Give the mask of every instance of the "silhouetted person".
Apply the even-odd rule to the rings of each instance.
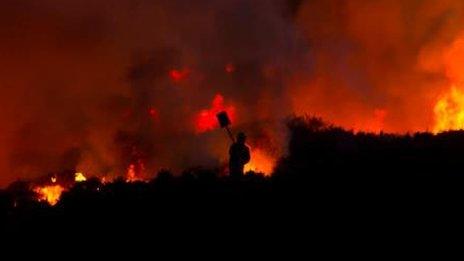
[[[229,168],[230,176],[235,178],[243,176],[244,172],[244,165],[250,161],[250,152],[248,147],[245,143],[246,139],[246,135],[241,132],[237,136],[236,141],[230,146],[229,153],[230,158],[229,159]]]

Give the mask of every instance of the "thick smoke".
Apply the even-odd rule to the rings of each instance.
[[[303,32],[310,50],[308,56],[313,67],[310,73],[302,71],[294,75],[294,79],[290,85],[294,94],[293,107],[296,112],[311,111],[331,121],[349,128],[377,131],[382,130],[397,132],[424,130],[433,128],[434,120],[433,109],[439,95],[449,89],[450,79],[447,75],[442,57],[453,41],[461,36],[464,28],[463,23],[464,2],[449,0],[395,1],[386,0],[370,1],[359,0],[351,1],[330,0],[326,1],[305,1],[298,12],[297,23]]]
[[[243,0],[165,1],[132,0],[110,1],[69,0],[18,1],[7,0],[0,3],[0,82],[2,106],[0,136],[0,184],[4,185],[17,178],[31,178],[58,171],[76,168],[90,175],[122,175],[127,169],[129,164],[142,162],[146,175],[151,175],[159,168],[179,169],[196,165],[218,166],[226,156],[228,143],[226,134],[219,130],[203,133],[195,132],[195,118],[202,109],[207,109],[216,95],[221,94],[226,105],[234,106],[237,114],[236,128],[249,129],[251,138],[265,137],[269,128],[278,125],[276,120],[290,113],[288,94],[285,89],[284,76],[292,71],[303,45],[297,38],[292,18],[296,6],[289,6],[287,1],[247,1]],[[172,69],[186,74],[180,81],[169,77]]]
[[[293,113],[307,113],[319,116],[348,128],[402,132],[431,129],[434,123],[433,109],[438,96],[449,90],[450,82],[456,79],[456,70],[450,70],[444,55],[464,33],[463,15],[464,5],[460,0],[393,1],[333,0],[201,0],[197,1],[177,0],[122,0],[118,1],[63,0],[5,0],[0,2],[0,82],[2,111],[0,115],[0,186],[19,178],[31,178],[66,169],[77,169],[91,175],[122,175],[132,163],[149,176],[160,168],[182,169],[194,165],[218,166],[226,158],[228,142],[226,134],[220,130],[199,133],[194,126],[198,113],[210,107],[217,94],[224,96],[224,106],[234,106],[236,115],[234,130],[247,130],[252,142],[271,152],[279,151],[283,143],[282,119]]]

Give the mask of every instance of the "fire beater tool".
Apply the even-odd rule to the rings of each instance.
[[[229,136],[233,143],[235,143],[235,139],[230,129],[231,121],[226,111],[224,111],[217,113],[217,115],[216,115],[221,128],[224,128],[227,132]]]

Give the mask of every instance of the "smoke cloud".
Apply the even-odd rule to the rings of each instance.
[[[240,0],[218,1],[164,1],[132,0],[110,1],[70,0],[21,1],[7,0],[0,3],[0,82],[2,106],[0,136],[0,184],[5,185],[17,178],[30,178],[65,169],[75,169],[96,175],[123,174],[130,164],[140,162],[147,175],[160,168],[180,169],[196,165],[217,166],[227,155],[228,137],[220,130],[201,133],[195,132],[195,120],[199,112],[208,108],[216,95],[223,95],[225,106],[233,106],[238,116],[234,126],[254,126],[256,133],[250,132],[250,137],[267,135],[258,129],[265,129],[265,123],[255,126],[256,122],[271,122],[266,125],[275,125],[274,120],[291,112],[282,74],[290,71],[295,57],[294,47],[299,44],[295,38],[289,5],[284,1],[248,1]]]
[[[76,169],[92,175],[122,175],[132,163],[147,176],[162,168],[178,170],[195,165],[218,166],[227,158],[228,137],[220,130],[197,132],[196,120],[200,111],[208,110],[217,95],[222,95],[225,108],[233,107],[236,115],[234,130],[245,130],[251,142],[274,156],[280,154],[285,143],[282,120],[289,115],[306,113],[321,116],[334,123],[357,130],[404,132],[431,129],[434,123],[433,109],[438,96],[449,89],[450,83],[457,79],[455,66],[449,67],[448,51],[463,34],[463,1],[439,0],[408,1],[278,0],[249,1],[245,0],[154,1],[144,0],[97,1],[83,0],[4,1],[0,2],[0,105],[0,186],[19,178],[31,178],[66,169]]]
[[[443,58],[450,46],[462,33],[464,29],[462,25],[464,6],[462,1],[441,1],[433,0],[411,1],[390,1],[386,0],[372,1],[348,1],[331,0],[327,1],[305,1],[298,12],[297,23],[304,35],[310,50],[308,55],[314,68],[310,72],[304,71],[297,73],[291,85],[297,95],[293,96],[293,107],[295,111],[312,111],[328,120],[356,130],[402,132],[432,129],[435,121],[433,110],[438,96],[449,89],[450,81]]]

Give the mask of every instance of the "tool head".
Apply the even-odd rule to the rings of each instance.
[[[231,122],[229,117],[226,111],[221,111],[223,112],[220,112],[216,115],[219,123],[222,129],[223,128],[230,126]]]

